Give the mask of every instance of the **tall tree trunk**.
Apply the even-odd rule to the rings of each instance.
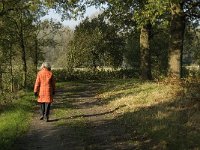
[[[3,78],[1,64],[0,67],[0,93],[3,93]]]
[[[141,78],[145,80],[150,80],[152,79],[151,66],[151,59],[150,42],[150,34],[152,27],[150,23],[146,24],[148,25],[144,25],[141,29],[140,38],[140,48],[141,62],[140,66],[141,72]]]
[[[97,67],[95,58],[93,58],[92,61],[93,67],[92,65],[93,69],[93,72],[96,72],[97,71]]]
[[[34,61],[35,69],[36,75],[37,73],[38,59],[38,40],[36,36],[35,39],[35,56]]]
[[[26,55],[25,43],[24,39],[23,26],[23,20],[21,19],[23,19],[22,15],[24,14],[21,14],[20,23],[20,40],[21,52],[21,56],[23,68],[23,78],[22,85],[23,83],[23,88],[26,88],[27,84],[27,70]]]
[[[92,64],[93,72],[96,72],[97,70],[97,66],[96,62],[97,58],[96,53],[95,54],[94,50],[90,53],[92,53]]]
[[[181,3],[175,2],[171,2],[171,17],[170,30],[170,34],[169,53],[169,61],[168,76],[174,78],[178,78],[178,79],[182,77],[182,61],[183,43],[184,39],[185,23],[185,18],[183,10],[183,4]]]
[[[10,52],[9,57],[10,60],[9,61],[10,68],[11,82],[10,84],[11,88],[11,92],[15,91],[14,90],[14,82],[13,71],[12,58],[13,60],[12,55],[12,48],[10,48]]]
[[[26,56],[26,52],[24,42],[24,40],[22,36],[21,39],[22,37],[21,42],[21,48],[22,52],[21,56],[23,65],[23,82],[22,80],[23,84],[23,88],[26,88],[27,84],[27,71]]]

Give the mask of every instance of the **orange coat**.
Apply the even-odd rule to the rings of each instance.
[[[53,92],[55,92],[55,82],[52,72],[45,68],[42,69],[42,70],[38,72],[34,88],[34,92],[37,92],[38,94],[38,102],[42,102],[49,103],[53,102]]]

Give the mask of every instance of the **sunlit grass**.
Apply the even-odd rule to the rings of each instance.
[[[112,84],[114,85],[109,87],[112,87],[106,90],[108,91],[102,92],[96,97],[103,99],[101,100],[104,101],[109,101],[110,108],[111,107],[117,107],[121,105],[125,105],[130,109],[136,109],[140,107],[145,107],[157,104],[157,103],[161,103],[169,101],[172,101],[175,97],[175,95],[177,99],[177,94],[181,89],[181,87],[177,87],[168,85],[160,84],[153,82],[144,82],[137,80],[137,82],[134,80],[125,81],[123,82],[123,79],[118,85]]]
[[[125,80],[115,80],[93,81],[79,81],[73,82],[57,83],[58,94],[52,106],[52,113],[50,119],[54,118],[59,120],[55,123],[59,126],[64,126],[67,130],[67,132],[72,132],[74,140],[80,141],[83,145],[89,143],[94,145],[91,146],[97,146],[97,141],[91,141],[90,124],[89,117],[84,117],[84,114],[100,113],[112,111],[112,113],[105,114],[103,119],[113,123],[116,128],[123,129],[125,133],[123,134],[130,134],[131,138],[127,140],[129,144],[133,144],[138,149],[200,149],[200,110],[199,99],[197,96],[198,90],[197,86],[195,93],[192,89],[180,84],[174,84],[155,82],[144,82],[137,79],[127,79]],[[31,95],[22,93],[19,99],[1,106],[0,113],[0,149],[11,149],[12,145],[16,139],[25,133],[28,129],[33,108],[32,102],[33,96]],[[82,112],[81,108],[77,108],[76,102],[80,102],[82,92],[93,90],[96,95],[94,97],[99,103],[90,106],[86,113]],[[102,110],[101,112],[95,111],[95,109]]]
[[[190,99],[185,99],[189,93],[184,93],[184,91],[188,91],[183,87],[177,84],[170,85],[172,84],[149,82],[144,82],[137,80],[137,82],[133,81],[117,82],[120,84],[113,84],[113,86],[108,86],[107,91],[101,92],[98,96],[101,100],[107,102],[107,105],[112,109],[124,106],[115,113],[119,114],[116,117],[117,123],[125,127],[130,134],[131,131],[134,137],[136,133],[141,135],[145,135],[145,137],[158,142],[152,146],[156,149],[186,149],[190,148],[195,149],[200,148],[200,135],[198,134],[200,125],[200,117],[199,106],[197,102],[195,107]],[[133,141],[136,145],[145,144],[145,142],[139,140],[137,141]]]
[[[108,110],[116,110],[111,114],[107,114],[104,119],[109,119],[115,124],[116,128],[124,128],[125,132],[132,135],[132,141],[130,138],[128,142],[134,144],[136,148],[141,149],[200,149],[200,115],[198,97],[193,100],[191,97],[196,94],[190,92],[193,90],[179,84],[172,84],[164,82],[144,82],[137,79],[129,79],[127,80],[111,80],[87,82],[77,82],[75,83],[71,82],[62,84],[68,87],[67,91],[69,95],[75,93],[82,91],[95,82],[101,85],[96,92],[96,98],[101,102],[99,106],[97,105],[92,108],[93,109],[100,107],[105,107],[110,109]],[[57,118],[65,116],[68,120],[68,125],[64,120],[60,121],[60,125],[69,126],[75,129],[77,124],[80,125],[80,122],[88,122],[87,118],[81,118],[79,110],[67,104],[71,102],[65,102],[68,108],[56,109],[56,114]],[[83,139],[87,140],[88,135],[86,133],[88,131],[84,124],[84,128],[81,128],[81,134]],[[80,116],[80,117],[70,119],[69,116]],[[109,115],[113,115],[114,117],[109,117]],[[78,128],[76,132],[79,132]]]
[[[20,98],[16,100],[15,100],[11,103],[4,105],[5,108],[0,112],[0,149],[5,149],[3,150],[10,149],[11,149],[13,143],[15,142],[16,138],[20,137],[21,136],[28,130],[31,116],[32,112],[32,105],[31,98],[32,98],[29,93],[27,96],[20,96]]]

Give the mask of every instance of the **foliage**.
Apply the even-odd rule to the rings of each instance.
[[[37,68],[41,61],[45,60],[53,63],[55,67],[62,67],[72,71],[74,67],[80,66],[97,68],[97,66],[112,66],[116,68],[122,65],[126,68],[131,67],[138,70],[141,60],[141,54],[139,51],[140,46],[139,33],[139,29],[147,23],[151,23],[153,29],[149,32],[151,40],[149,40],[152,63],[152,71],[155,76],[166,75],[167,69],[167,61],[169,53],[166,51],[169,47],[168,42],[169,38],[174,32],[169,33],[169,21],[172,14],[170,7],[174,6],[173,4],[180,4],[187,27],[186,27],[183,56],[191,53],[193,62],[184,57],[183,63],[194,63],[199,64],[199,9],[199,4],[198,0],[188,0],[184,1],[180,0],[173,1],[167,0],[132,0],[119,1],[111,0],[96,0],[92,1],[76,0],[65,1],[59,0],[46,0],[42,1],[38,0],[33,1],[29,0],[25,1],[20,0],[16,1],[8,0],[4,0],[0,2],[0,28],[1,32],[0,43],[0,92],[11,91],[16,91],[20,89],[32,86]],[[59,23],[48,21],[41,22],[40,17],[45,15],[48,9],[52,8],[63,15],[63,19],[77,18],[83,15],[87,6],[92,6],[101,7],[104,11],[98,18],[86,19],[77,27],[74,33],[74,39],[72,42],[73,32]],[[160,40],[163,36],[167,40]],[[183,36],[180,38],[183,40]]]
[[[67,64],[67,58],[68,60],[67,54],[69,51],[69,44],[70,42],[73,38],[73,31],[68,27],[64,27],[64,26],[60,28],[56,34],[54,34],[54,39],[56,42],[57,43],[55,47],[53,47],[54,51],[53,49],[49,55],[46,55],[46,58],[50,58],[49,56],[53,55],[53,57],[50,61],[53,65],[53,67],[58,68],[66,68]]]
[[[39,1],[35,1],[35,4],[30,1],[26,3],[23,1],[14,2],[12,1],[1,1],[1,23],[0,27],[2,35],[0,42],[0,60],[1,64],[0,71],[0,92],[9,91],[13,92],[23,88],[29,88],[33,86],[34,80],[39,63],[44,60],[44,56],[49,58],[45,60],[48,61],[55,58],[51,55],[53,54],[47,55],[52,52],[46,51],[46,47],[50,48],[55,47],[56,43],[55,39],[50,36],[55,34],[62,25],[59,23],[55,23],[52,21],[46,21],[41,22],[40,17],[45,14],[45,9]]]
[[[125,68],[138,68],[139,70],[140,66],[140,52],[139,37],[139,33],[137,32],[133,32],[135,33],[129,33],[131,34],[127,36],[126,41],[124,53],[124,60],[125,58],[123,66]]]
[[[72,72],[66,69],[59,69],[57,70],[53,70],[53,72],[57,82],[69,81],[84,80],[96,80],[113,79],[131,78],[138,78],[139,74],[139,71],[135,69],[130,69],[122,70],[124,69],[118,70],[99,70],[94,72],[94,71],[90,69],[88,71],[87,69],[83,70],[76,70]]]
[[[200,51],[199,53],[200,45],[200,30],[197,28],[189,26],[189,27],[186,28],[185,36],[184,47],[183,53],[183,57],[185,57],[184,61],[183,59],[183,64],[185,65],[196,64],[200,65]]]
[[[12,1],[3,1],[1,2],[2,8],[1,6],[2,10],[6,12],[2,14],[1,21],[1,29],[2,33],[1,40],[1,51],[4,52],[4,51],[8,51],[8,53],[3,53],[2,58],[6,59],[2,62],[3,66],[7,66],[6,68],[2,68],[3,70],[2,74],[1,79],[3,82],[1,84],[1,91],[8,90],[12,91],[27,87],[27,77],[28,79],[27,73],[29,70],[28,68],[32,69],[32,66],[28,67],[27,68],[28,61],[32,55],[32,49],[29,47],[34,47],[33,44],[32,40],[35,40],[35,34],[36,28],[34,24],[35,20],[39,19],[38,18],[39,13],[36,13],[37,11],[42,12],[42,10],[38,5],[38,9],[32,10],[30,7],[29,3],[25,3],[21,1],[14,2]],[[19,79],[16,79],[17,75],[17,73],[19,73],[18,75]],[[16,83],[15,85],[15,81],[17,81]]]
[[[71,43],[70,50],[68,55],[74,57],[71,59],[67,59],[70,60],[74,63],[74,67],[78,66],[91,67],[95,69],[99,66],[109,66],[118,67],[122,63],[123,51],[123,44],[124,46],[123,38],[118,35],[117,31],[114,27],[110,25],[105,22],[99,17],[100,18],[94,18],[90,20],[87,18],[78,26],[76,28],[74,32],[74,38],[72,42]]]
[[[152,60],[152,71],[154,78],[158,78],[160,76],[165,76],[167,75],[168,63],[168,57],[165,56],[168,56],[169,38],[168,28],[162,27],[158,28],[156,28],[153,30],[151,42],[150,48],[151,46]]]
[[[83,16],[84,13],[86,9],[86,5],[84,5],[85,0],[70,0],[66,1],[60,0],[46,0],[42,1],[39,1],[44,5],[49,8],[52,8],[56,10],[57,12],[62,14],[62,18],[65,19],[69,19],[76,18],[82,16]]]
[[[164,27],[168,27],[170,20],[173,14],[177,14],[181,9],[182,13],[177,16],[183,15],[186,18],[180,20],[184,22],[181,23],[182,25],[187,22],[193,22],[199,24],[198,20],[199,16],[199,2],[195,0],[190,1],[188,0],[184,1],[180,0],[175,1],[165,0],[144,0],[140,1],[136,0],[132,1],[127,0],[125,1],[103,0],[96,0],[88,3],[92,5],[95,5],[100,7],[104,7],[105,10],[103,14],[108,18],[110,22],[119,27],[120,31],[125,31],[127,32],[134,31],[149,24],[153,25],[153,28]],[[184,37],[182,33],[184,33],[184,27],[181,27],[180,30],[179,36],[175,36],[176,33],[173,31],[170,33],[172,38],[171,42],[169,49],[172,53],[178,48],[174,48],[173,43],[176,40],[182,40],[183,42]],[[172,69],[176,69],[171,65],[177,64],[181,64],[181,58],[177,58],[172,64],[170,58],[174,58],[176,56],[172,56],[170,52],[169,55],[169,69],[169,75]],[[143,67],[142,72],[147,72],[144,70],[151,70],[150,65],[151,67],[150,61],[145,63],[145,57],[142,52],[140,55],[141,59],[141,67],[147,63],[149,67],[147,68]],[[171,24],[171,30],[176,29],[177,25],[176,24],[178,20],[175,20],[169,24]],[[183,43],[180,42],[178,50],[182,53],[181,47],[183,47]],[[181,70],[175,70],[171,72],[179,72],[179,76],[181,74]],[[175,10],[176,6],[180,6],[180,8],[173,12]],[[146,43],[150,43],[148,39],[146,39]],[[146,49],[145,52],[149,53],[148,50],[150,49]],[[181,68],[181,66],[175,66],[177,68]],[[176,37],[180,37],[180,39],[176,39]],[[177,54],[181,56],[183,54]],[[151,36],[151,30],[150,33]]]

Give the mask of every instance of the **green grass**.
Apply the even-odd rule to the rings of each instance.
[[[150,140],[149,147],[157,149],[200,149],[200,134],[198,134],[200,130],[200,119],[199,98],[194,100],[193,101],[191,97],[187,98],[191,93],[184,92],[192,89],[178,85],[173,85],[160,83],[150,82],[142,82],[138,80],[131,80],[127,81],[119,81],[112,83],[101,93],[97,96],[100,98],[112,109],[125,105],[126,106],[116,112],[121,115],[119,115],[115,118],[114,122],[125,128],[127,133],[131,133],[133,137],[136,136],[142,137],[132,141],[137,147],[142,149],[144,145],[149,145],[144,142]]]
[[[183,86],[179,84],[174,84],[151,82],[144,82],[137,79],[128,79],[124,80],[113,80],[91,81],[81,81],[57,83],[57,89],[63,89],[63,93],[60,97],[60,103],[55,105],[53,112],[52,117],[60,120],[57,123],[58,126],[62,126],[66,129],[66,133],[70,133],[72,141],[80,142],[80,146],[86,145],[99,147],[97,138],[93,136],[90,127],[94,125],[89,121],[87,117],[81,117],[84,113],[73,105],[73,101],[77,99],[72,97],[86,90],[91,90],[95,87],[96,98],[101,102],[94,106],[90,109],[103,108],[109,108],[109,110],[116,110],[111,113],[105,115],[105,119],[109,122],[110,128],[118,130],[120,128],[121,136],[129,134],[131,138],[127,139],[127,143],[134,144],[136,149],[178,149],[176,150],[192,149],[196,150],[200,149],[200,112],[199,97],[194,97],[200,88],[196,86]],[[33,97],[29,94],[22,94],[19,99],[1,106],[0,111],[0,149],[11,149],[12,145],[16,139],[22,135],[27,131],[33,108]],[[98,125],[97,123],[96,128],[103,128],[103,125]],[[62,136],[66,136],[64,131]],[[75,118],[70,119],[71,115]],[[115,117],[110,117],[109,115],[113,115]],[[94,141],[90,140],[94,137]],[[109,136],[106,137],[109,141]],[[195,87],[197,91],[192,88]],[[102,110],[103,112],[108,110]]]
[[[191,87],[183,86],[178,84],[174,84],[151,82],[145,82],[134,79],[130,79],[126,80],[111,80],[88,82],[76,82],[75,86],[72,82],[64,84],[69,85],[69,92],[75,93],[85,88],[85,86],[96,85],[101,85],[98,89],[96,97],[101,101],[101,106],[109,107],[111,111],[119,108],[114,112],[115,118],[111,120],[117,127],[115,128],[124,129],[125,134],[131,134],[132,140],[128,141],[136,146],[136,148],[141,149],[196,149],[200,149],[200,113],[199,98],[194,99],[190,96],[195,92]],[[58,116],[74,116],[79,115],[77,110],[71,107],[66,109],[65,108],[58,110]],[[88,130],[81,128],[81,137],[86,140],[89,139],[87,134]],[[77,118],[70,126],[76,128],[76,125],[81,123]],[[74,87],[70,90],[70,86]],[[77,129],[77,134],[80,132]],[[84,142],[89,144],[89,141]],[[81,120],[86,122],[86,120]]]
[[[17,99],[11,102],[0,106],[3,107],[0,112],[0,149],[6,150],[7,149],[12,149],[12,146],[17,138],[23,135],[27,130],[29,126],[31,116],[32,112],[32,103],[31,98],[30,94],[23,94]]]

